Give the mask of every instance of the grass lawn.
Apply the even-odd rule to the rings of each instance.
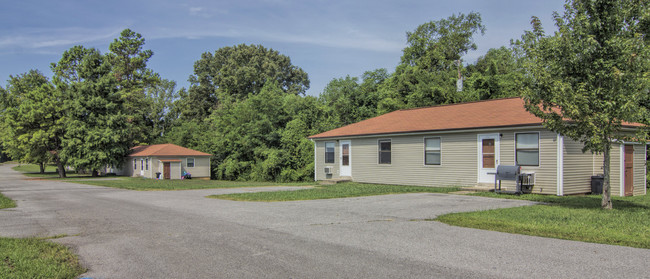
[[[179,190],[200,189],[223,188],[248,187],[277,186],[302,186],[313,185],[314,182],[281,183],[267,182],[232,181],[210,180],[200,180],[196,179],[182,180],[161,180],[131,177],[115,177],[115,180],[100,180],[96,179],[88,180],[71,179],[67,181],[77,183],[126,189],[147,191],[148,190]]]
[[[37,178],[58,179],[58,174],[56,166],[52,165],[46,165],[44,174],[41,174],[39,166],[35,164],[22,164],[12,168],[12,169],[23,173],[25,176]],[[91,177],[91,174],[79,174],[72,172],[66,172],[67,177]]]
[[[267,202],[280,201],[312,200],[319,199],[327,199],[366,196],[391,194],[428,192],[435,193],[445,193],[459,190],[455,187],[429,187],[370,184],[348,182],[329,185],[323,185],[308,189],[293,191],[260,192],[252,193],[244,193],[220,195],[212,195],[207,197],[212,198],[240,201],[263,201]]]
[[[86,271],[80,264],[77,256],[72,253],[65,246],[47,241],[43,239],[33,238],[8,238],[0,237],[0,278],[75,278]]]
[[[14,201],[9,198],[8,198],[0,193],[0,209],[17,207]]]
[[[540,205],[474,212],[456,213],[439,216],[435,220],[452,225],[504,232],[590,242],[644,248],[650,248],[650,195],[630,197],[612,197],[614,210],[601,210],[600,205],[602,196],[598,195],[584,196],[566,196],[562,197],[546,195],[500,195],[492,193],[481,193],[476,195],[491,197],[529,200],[547,203]]]

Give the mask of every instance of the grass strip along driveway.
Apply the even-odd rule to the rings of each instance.
[[[323,185],[308,189],[292,191],[270,192],[240,193],[236,194],[216,195],[207,196],[212,198],[241,201],[263,201],[268,202],[325,199],[341,198],[378,195],[427,192],[432,193],[445,193],[458,191],[458,187],[431,187],[409,186],[395,185],[369,184],[349,182],[330,185]]]
[[[530,206],[474,212],[456,213],[439,216],[435,220],[451,225],[504,232],[581,241],[650,249],[650,195],[630,197],[612,197],[614,210],[603,210],[600,206],[602,196],[598,195],[584,196],[572,196],[528,195],[517,196],[488,193],[480,193],[481,196],[528,200],[542,202],[546,204]]]
[[[74,278],[86,271],[79,263],[77,256],[72,253],[65,246],[37,238],[10,238],[0,237],[0,278]],[[0,193],[0,209],[11,208],[16,207],[15,202]]]
[[[92,185],[109,187],[125,189],[146,191],[151,190],[178,190],[201,189],[224,188],[249,187],[280,186],[305,186],[314,185],[314,182],[283,183],[263,182],[239,181],[204,180],[193,179],[179,180],[163,180],[129,177],[116,177],[112,180],[91,179],[87,180],[71,179],[65,182],[72,182]]]

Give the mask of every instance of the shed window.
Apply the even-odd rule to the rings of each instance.
[[[148,170],[149,168],[149,164],[148,159],[145,159],[145,170]]]
[[[142,159],[140,160],[141,166],[141,170],[144,170],[144,160]]]
[[[187,164],[186,164],[188,168],[193,167],[194,167],[195,163],[194,162],[194,158],[187,158]]]
[[[425,138],[425,164],[428,165],[440,165],[441,163],[441,140],[438,136],[434,138]]]
[[[378,149],[379,155],[378,153],[379,159],[379,164],[391,164],[391,140],[379,140],[378,143]]]
[[[516,136],[516,161],[517,165],[524,166],[539,166],[539,133],[517,133]]]
[[[134,170],[137,170],[137,159],[133,159],[133,164]]]
[[[325,163],[334,163],[335,159],[334,158],[335,143],[333,142],[326,142],[325,145]]]

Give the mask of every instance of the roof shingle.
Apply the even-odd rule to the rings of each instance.
[[[311,136],[310,139],[355,136],[421,132],[434,131],[517,126],[542,125],[542,120],[524,109],[524,100],[518,97],[504,99],[490,100],[413,109],[399,110],[342,127]],[[637,122],[629,126],[638,126]]]
[[[206,153],[198,151],[183,147],[173,144],[155,144],[157,145],[136,146],[131,149],[131,153],[129,157],[155,156],[211,156],[211,154]]]

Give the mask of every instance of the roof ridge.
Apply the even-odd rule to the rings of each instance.
[[[497,101],[503,100],[514,99],[523,99],[523,98],[519,96],[515,96],[513,97],[509,97],[494,99],[479,100],[466,102],[456,103],[444,104],[422,107],[409,108],[397,110],[395,111],[406,111],[422,109],[435,108],[453,106],[469,104],[478,103]]]

